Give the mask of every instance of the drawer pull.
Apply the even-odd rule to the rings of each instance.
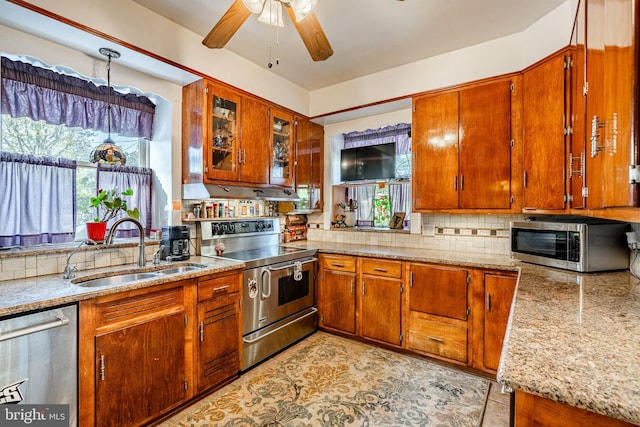
[[[222,286],[213,288],[213,291],[214,293],[218,292],[223,291],[229,288],[229,285],[224,285],[226,286]]]
[[[386,273],[387,271],[386,269],[377,267],[374,267],[373,270],[377,272],[381,272]]]
[[[439,343],[444,343],[444,339],[431,336],[428,336],[428,339]]]
[[[332,266],[337,267],[343,268],[344,266],[344,264],[340,263],[332,263]]]

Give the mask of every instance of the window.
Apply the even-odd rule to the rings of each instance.
[[[398,212],[402,212],[406,214],[404,222],[405,227],[409,225],[411,206],[411,184],[409,180],[411,176],[411,124],[402,123],[394,126],[387,126],[360,132],[351,132],[343,135],[345,148],[361,147],[395,142],[396,146],[395,164],[396,168],[396,179],[389,182],[353,184],[344,186],[344,202],[336,199],[336,203],[342,203],[346,206],[356,206],[356,225],[363,227],[388,227],[391,217]]]
[[[2,55],[2,89],[0,123],[0,152],[30,155],[28,159],[66,159],[74,162],[75,174],[68,188],[73,188],[69,199],[54,192],[65,199],[63,206],[72,206],[75,229],[65,240],[86,238],[85,223],[93,220],[97,213],[90,203],[90,197],[96,194],[98,171],[97,166],[89,161],[93,152],[106,138],[106,87],[48,69],[36,67],[28,62],[12,60]],[[148,167],[148,146],[153,124],[153,104],[147,98],[129,94],[116,93],[112,93],[113,102],[111,138],[126,154],[128,166]],[[0,246],[12,244],[25,245],[61,241],[48,236],[47,228],[54,228],[62,219],[60,210],[54,208],[40,213],[41,219],[31,218],[29,229],[41,235],[37,239],[18,235],[26,227],[14,227],[13,236],[7,236],[7,229],[0,229]],[[136,202],[149,206],[138,206],[149,218],[140,218],[147,231],[150,223],[150,177],[147,191],[141,190],[149,200]],[[13,195],[5,188],[0,188],[0,200],[16,203],[25,185],[19,183]],[[24,215],[16,214],[11,217],[13,221],[26,221]],[[20,209],[33,210],[32,206]]]

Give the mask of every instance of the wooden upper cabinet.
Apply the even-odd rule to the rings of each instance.
[[[510,79],[501,79],[469,86],[460,90],[418,97],[413,100],[413,194],[414,210],[480,209],[485,210],[499,209],[510,210],[512,202],[512,148],[511,144],[512,116],[512,83]]]
[[[264,184],[269,182],[270,131],[269,122],[269,106],[265,103],[259,100],[248,97],[242,98],[242,124],[240,156],[239,160],[240,166],[240,180],[244,182]]]
[[[629,166],[640,163],[638,151],[637,122],[637,72],[638,14],[639,4],[635,0],[587,0],[586,5],[587,29],[586,78],[588,85],[586,104],[586,140],[587,152],[586,185],[588,193],[585,207],[595,209],[602,208],[638,206],[638,184],[631,184],[629,177]]]
[[[300,199],[297,205],[297,209],[322,209],[323,171],[323,153],[324,131],[322,126],[311,122],[307,119],[298,117],[295,120],[295,188]]]
[[[523,209],[554,209],[561,210],[565,208],[565,93],[570,88],[565,87],[566,70],[565,65],[568,56],[563,53],[537,64],[523,73],[523,117],[524,139],[523,164],[524,173],[523,192]]]
[[[511,203],[511,80],[500,80],[466,89],[460,90],[460,121],[459,125],[460,145],[459,207],[474,209],[510,209]]]
[[[585,92],[586,82],[585,78],[586,58],[586,27],[585,0],[579,3],[571,41],[569,54],[571,59],[569,69],[569,84],[568,105],[565,105],[565,116],[571,129],[568,142],[569,146],[567,173],[567,191],[569,195],[569,207],[574,208],[586,208],[586,200],[582,191],[586,186],[586,110],[586,99]]]
[[[236,180],[238,176],[238,158],[240,119],[241,96],[236,92],[224,87],[207,84],[207,91],[206,95],[208,132],[205,133],[204,154],[205,164],[204,171],[208,180]]]
[[[270,184],[291,186],[293,183],[294,159],[293,140],[294,126],[292,114],[273,108],[270,115],[271,119],[271,150],[270,173]]]
[[[458,92],[451,92],[414,98],[413,103],[413,128],[412,147],[414,159],[412,167],[412,186],[414,210],[445,209],[458,208],[457,184],[458,176],[458,113],[459,103]]]

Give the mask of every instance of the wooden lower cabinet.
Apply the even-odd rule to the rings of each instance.
[[[347,334],[469,367],[491,374],[496,374],[500,358],[509,314],[517,280],[517,272],[511,271],[480,269],[375,258],[327,254],[319,254],[318,304],[320,312],[320,329]]]
[[[96,426],[125,426],[142,424],[185,400],[187,396],[185,384],[184,313],[178,312],[96,336],[95,340],[96,348]]]
[[[355,257],[348,256],[320,255],[319,259],[320,279],[318,285],[318,306],[320,311],[319,326],[325,329],[350,334],[356,334],[356,295],[355,291],[356,281],[356,272]]]
[[[190,283],[186,281],[102,297],[80,302],[80,383],[79,403],[80,411],[80,426],[133,426],[145,424],[174,408],[192,396],[189,384],[190,357],[189,334],[185,334],[185,325],[188,320]]]
[[[458,363],[466,364],[469,359],[468,353],[469,275],[468,270],[446,266],[412,263],[409,266],[410,282],[408,292],[408,317],[407,348],[416,352]]]
[[[79,426],[136,426],[148,424],[175,409],[205,390],[209,390],[237,376],[239,370],[240,322],[239,288],[241,279],[241,269],[226,273],[181,281],[99,297],[80,302],[79,341]]]
[[[396,346],[401,346],[403,338],[402,333],[402,299],[403,295],[402,270],[402,262],[367,258],[360,258],[359,262],[360,288],[359,320],[360,328],[359,335],[368,339]]]
[[[620,427],[630,427],[636,425],[599,414],[564,404],[520,391],[515,391],[515,427],[531,427],[535,426],[556,427],[572,427],[595,426]]]
[[[197,389],[198,393],[222,384],[238,375],[240,359],[240,314],[239,279],[237,274],[199,282],[198,299],[205,301],[198,304],[198,360],[197,364],[198,376]]]
[[[496,273],[484,273],[485,295],[484,321],[483,330],[484,337],[483,358],[483,369],[496,372],[498,368],[507,325],[512,301],[516,286],[517,278],[516,274]]]

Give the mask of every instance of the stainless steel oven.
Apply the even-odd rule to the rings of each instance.
[[[316,250],[280,246],[280,227],[278,219],[262,219],[258,220],[200,222],[196,250],[202,256],[215,256],[215,245],[223,242],[226,249],[222,256],[245,262],[246,267],[243,274],[242,299],[242,344],[241,369],[246,370],[277,352],[316,331],[318,322],[316,300],[317,261]]]
[[[283,262],[245,270],[242,301],[243,321],[243,343],[242,366],[246,368],[251,366],[298,339],[300,335],[305,336],[316,330],[317,314],[315,290],[316,286],[316,258],[312,257]]]

